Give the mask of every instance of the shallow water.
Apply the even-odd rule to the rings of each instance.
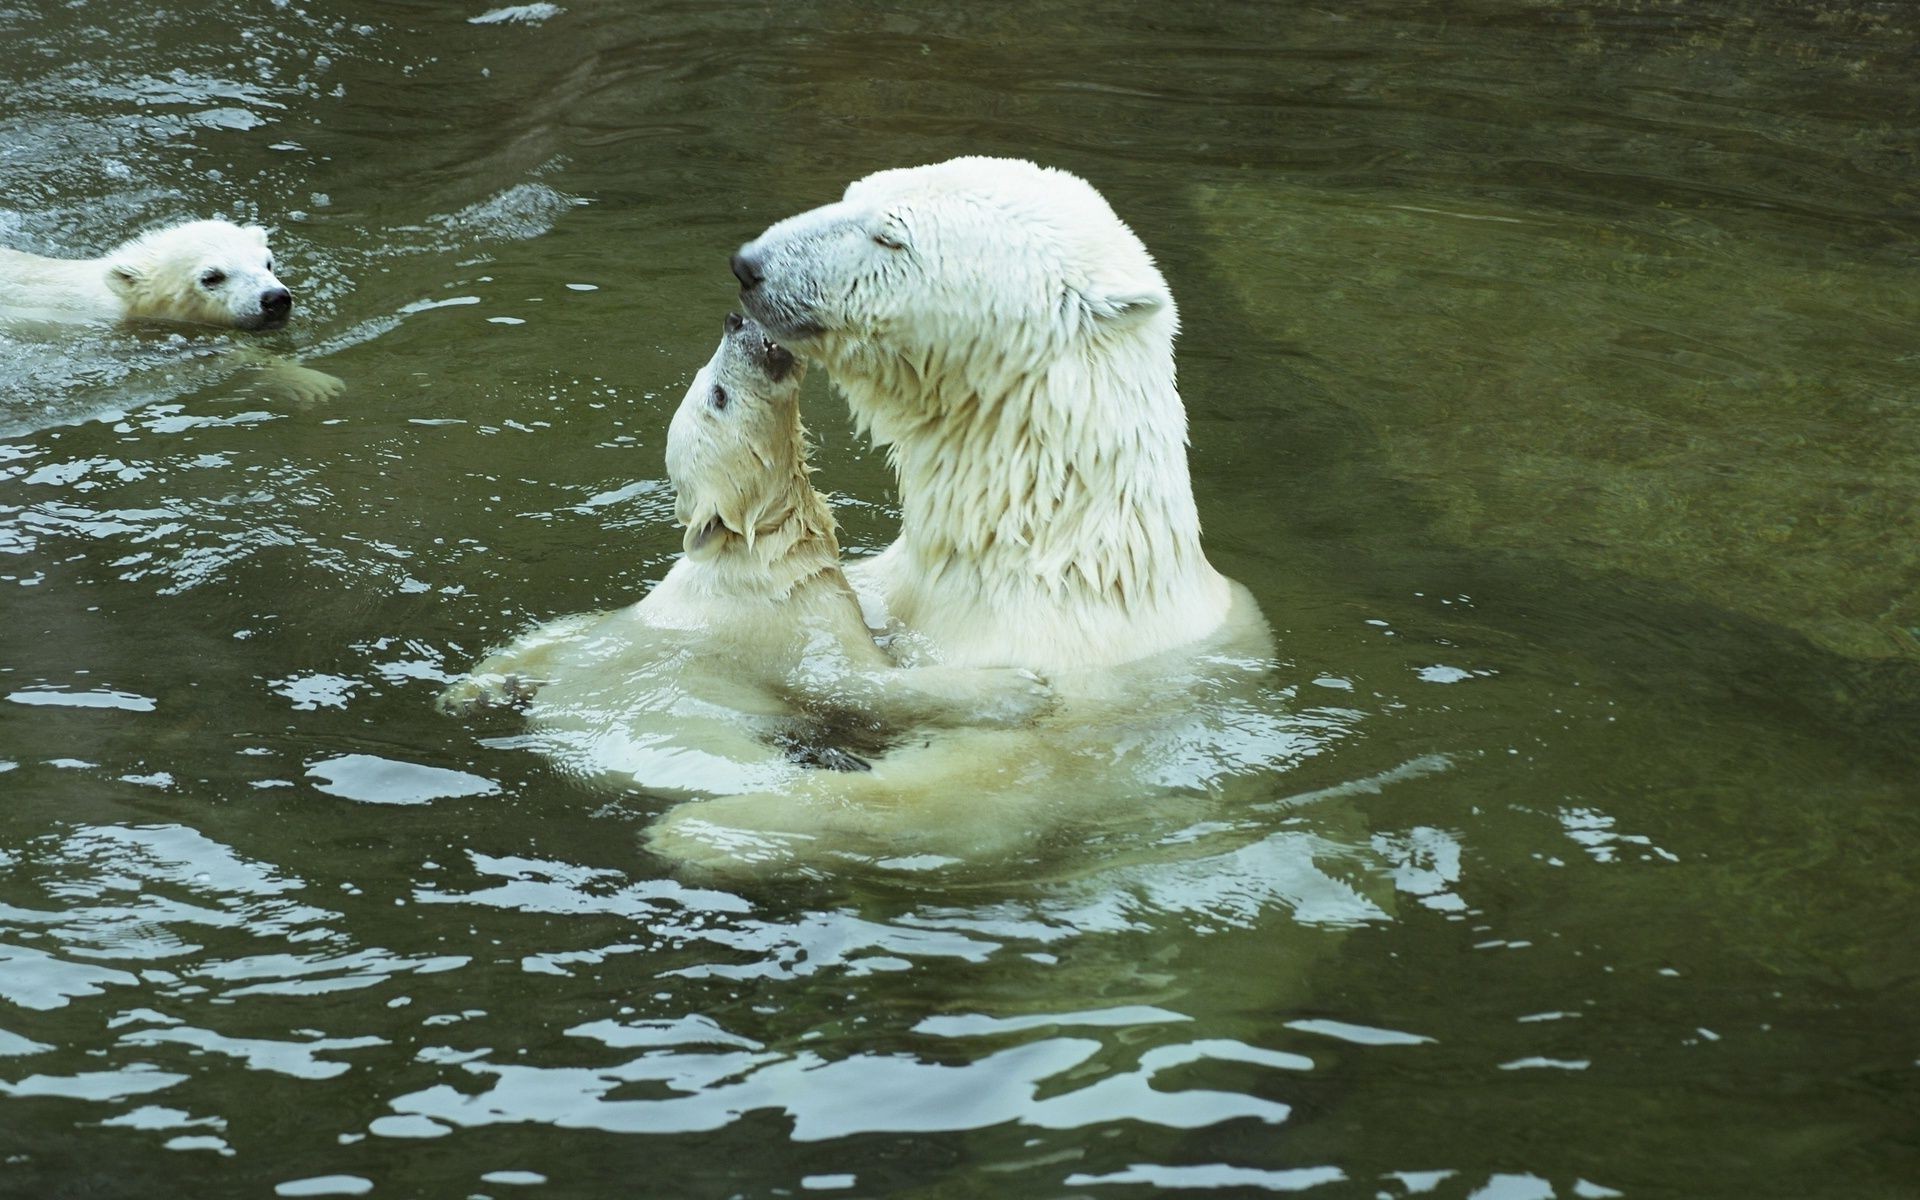
[[[343,379],[338,398],[290,396],[268,359],[224,354],[239,338],[143,330],[0,348],[0,1195],[1135,1195],[1157,1188],[1352,1196],[1911,1196],[1920,1186],[1920,955],[1907,925],[1920,872],[1920,554],[1914,18],[1899,5],[1037,6],[563,6],[279,5],[233,14],[89,2],[0,7],[0,236],[27,249],[99,252],[140,224],[216,213],[268,223],[300,306],[288,331],[244,343]],[[436,717],[440,682],[529,621],[633,599],[679,546],[660,459],[666,420],[733,298],[724,257],[740,241],[872,169],[965,152],[1023,154],[1085,173],[1159,255],[1183,307],[1182,377],[1211,557],[1256,592],[1281,640],[1275,706],[1246,725],[1295,739],[1249,792],[1081,824],[1013,862],[725,888],[676,879],[637,842],[661,801],[574,785],[498,729]],[[890,537],[889,480],[819,379],[805,401],[850,545]]]

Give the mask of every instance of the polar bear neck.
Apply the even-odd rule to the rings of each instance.
[[[719,592],[735,597],[752,597],[776,602],[783,601],[809,580],[838,570],[839,552],[834,519],[823,498],[807,482],[805,463],[799,463],[783,504],[757,512],[751,540],[740,532],[727,531],[716,551],[703,561]]]
[[[980,360],[976,352],[949,363],[846,355],[834,373],[859,424],[888,451],[901,488],[903,549],[911,560],[895,579],[923,596],[952,585],[989,604],[1049,604],[1075,615],[1098,609],[1151,620],[1216,579],[1204,557],[1186,457],[1186,417],[1176,386],[1170,342],[1132,332],[1029,364]],[[913,596],[888,596],[896,618],[916,625],[925,619]]]

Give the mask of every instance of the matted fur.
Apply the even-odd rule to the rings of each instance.
[[[851,184],[841,201],[781,221],[741,249],[735,263],[745,305],[776,337],[824,365],[846,396],[856,422],[888,450],[901,487],[902,534],[885,552],[849,571],[876,619],[908,635],[896,647],[920,659],[964,666],[1020,665],[1050,674],[1131,662],[1207,638],[1253,602],[1206,561],[1188,473],[1185,412],[1176,386],[1173,343],[1179,324],[1171,293],[1144,246],[1091,185],[1071,174],[1016,159],[964,158],[929,166],[883,171]]]

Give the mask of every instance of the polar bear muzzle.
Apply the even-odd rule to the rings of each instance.
[[[760,241],[742,246],[730,259],[730,267],[740,286],[740,300],[752,318],[783,340],[793,342],[804,342],[827,332],[826,328],[815,312],[790,292],[766,286],[768,263]]]
[[[739,313],[729,313],[724,320],[724,336],[736,339],[736,347],[758,371],[764,374],[770,382],[782,382],[793,369],[796,361],[790,351],[764,335],[757,327],[748,331],[748,320]]]
[[[283,286],[277,286],[262,292],[260,299],[260,329],[277,329],[282,327],[288,322],[292,308],[292,299],[290,291]]]

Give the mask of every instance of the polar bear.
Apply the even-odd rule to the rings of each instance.
[[[1218,639],[1259,654],[1271,637],[1251,595],[1215,570],[1203,553],[1186,458],[1186,418],[1175,380],[1176,309],[1170,291],[1144,246],[1093,187],[1072,174],[1019,160],[972,157],[876,173],[851,184],[840,201],[782,220],[739,249],[731,263],[745,308],[778,340],[823,365],[876,445],[886,445],[900,485],[901,533],[889,549],[848,572],[876,627],[890,629],[901,661],[1030,668],[1059,681],[1070,672],[1094,672]]]
[[[797,399],[805,366],[737,313],[728,317],[719,347],[695,378],[669,426],[666,459],[685,551],[644,600],[617,611],[566,617],[540,626],[486,659],[439,696],[441,710],[460,714],[491,706],[524,706],[538,746],[581,773],[639,784],[651,792],[726,793],[790,789],[821,766],[861,771],[869,765],[839,744],[868,742],[879,750],[893,733],[926,725],[1022,726],[1051,703],[1051,689],[1023,669],[895,668],[866,627],[858,601],[841,571],[833,517],[811,484]]]
[[[288,322],[293,303],[291,293],[273,272],[274,261],[264,228],[204,219],[147,232],[101,258],[79,260],[43,257],[0,247],[0,319],[61,324],[156,320],[253,330],[276,330]]]

